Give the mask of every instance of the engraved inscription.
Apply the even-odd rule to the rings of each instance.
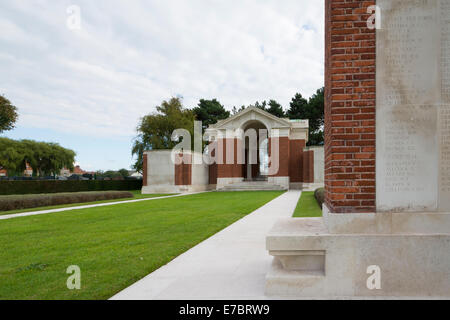
[[[445,155],[440,152],[440,141],[437,128],[443,125],[442,120],[438,123],[442,112],[441,96],[444,79],[440,75],[442,50],[446,50],[441,45],[440,0],[378,0],[376,4],[381,7],[383,19],[383,29],[377,31],[377,207],[379,211],[438,211],[439,184],[444,185],[439,179],[439,163]]]
[[[442,0],[440,4],[441,20],[441,82],[441,90],[442,102],[439,114],[440,142],[440,186],[439,207],[441,211],[450,211],[450,0]]]

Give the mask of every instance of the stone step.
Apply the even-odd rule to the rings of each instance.
[[[274,259],[270,270],[266,276],[265,292],[268,296],[291,297],[295,296],[300,297],[314,297],[323,296],[325,289],[325,273],[322,271],[290,271],[283,268],[279,260]]]
[[[279,185],[273,184],[268,183],[270,182],[264,181],[244,181],[242,182],[238,182],[226,185],[217,190],[220,191],[273,191],[271,190],[282,191],[287,189]]]
[[[232,184],[223,187],[217,191],[273,191],[271,190],[282,191],[287,189],[277,185],[264,185],[258,184],[248,185]]]

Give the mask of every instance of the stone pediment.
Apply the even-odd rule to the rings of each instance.
[[[265,125],[269,129],[287,129],[292,127],[292,122],[286,119],[279,118],[267,112],[256,107],[250,107],[234,115],[227,119],[220,121],[216,124],[209,127],[209,129],[222,130],[233,129],[233,130],[241,128],[242,129],[248,123],[252,121],[256,121],[260,122]]]

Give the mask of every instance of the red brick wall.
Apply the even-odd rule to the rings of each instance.
[[[213,185],[217,184],[217,164],[213,164],[209,166],[209,184],[213,184]]]
[[[183,154],[183,162],[180,164],[175,164],[174,168],[175,172],[175,185],[180,186],[191,185],[192,183],[192,157],[189,153],[189,155],[185,154],[184,156]]]
[[[217,184],[217,172],[218,166],[217,168],[217,163],[212,163],[214,164],[209,165],[209,184],[213,184],[213,185]],[[216,153],[215,147],[216,149],[217,142],[213,142],[210,144],[211,148],[211,157],[215,157]]]
[[[144,153],[143,156],[143,186],[148,186],[148,155]]]
[[[237,139],[220,139],[218,143],[218,159],[221,158],[223,164],[217,164],[217,178],[236,178],[243,177],[243,171],[242,164],[238,164],[238,157],[237,153],[238,147],[241,147],[241,142]],[[232,145],[234,149],[234,159],[233,164],[227,164],[226,162],[227,146],[228,144]]]
[[[303,151],[306,146],[306,140],[290,140],[289,155],[289,166],[290,182],[296,183],[303,182]]]
[[[245,155],[242,151],[243,149],[242,140],[240,139],[235,139],[234,142],[234,161],[235,165],[233,167],[233,176],[234,178],[238,178],[243,177],[243,165],[239,164],[238,155],[238,150],[241,150],[242,156],[243,157],[240,162],[242,163],[244,159]]]
[[[375,212],[375,101],[375,89],[376,36],[375,31],[367,28],[367,7],[375,4],[375,1],[349,0],[326,0],[326,19],[325,32],[326,36],[325,57],[325,201],[330,210],[335,213],[368,212]]]
[[[307,183],[314,183],[314,152],[313,150],[309,150],[302,153],[303,163],[302,182]]]
[[[274,157],[278,157],[279,167],[279,169],[277,173],[270,173],[270,176],[277,177],[285,177],[289,176],[290,156],[289,148],[290,144],[289,138],[287,137],[280,137],[279,140],[279,154],[275,154]],[[274,159],[276,159],[272,157],[272,138],[269,138],[269,156]]]

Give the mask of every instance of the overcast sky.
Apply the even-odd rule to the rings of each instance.
[[[132,163],[131,144],[139,118],[154,111],[161,101],[174,96],[182,96],[186,107],[194,107],[201,98],[209,99],[216,98],[229,109],[263,100],[276,99],[286,108],[297,91],[308,97],[323,85],[324,65],[324,1],[310,0],[191,0],[137,1],[89,0],[85,1],[45,0],[0,0],[0,91],[19,108],[20,118],[16,129],[4,135],[16,139],[24,138],[56,142],[77,152],[77,162],[86,170],[129,168]],[[81,29],[75,30],[67,26],[68,19],[75,17],[66,11],[72,4],[80,7]]]

